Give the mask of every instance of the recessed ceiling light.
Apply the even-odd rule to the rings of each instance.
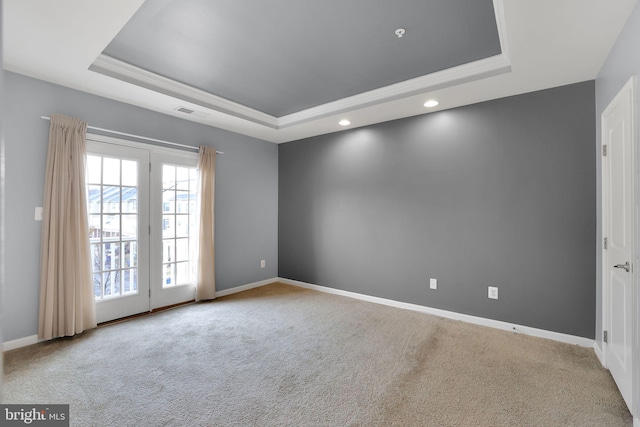
[[[439,103],[438,101],[434,100],[429,100],[424,103],[424,105],[425,107],[430,108],[437,106]]]
[[[339,120],[339,125],[343,126],[347,126],[351,124],[352,123],[348,120],[344,119],[340,121]]]

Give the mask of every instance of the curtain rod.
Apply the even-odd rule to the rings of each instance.
[[[198,147],[162,140],[123,132],[90,126],[87,126],[88,129],[109,133],[117,135],[129,137],[170,145],[189,149],[198,150]],[[50,117],[45,116],[41,116],[41,119],[50,120]],[[224,152],[216,151],[216,154],[224,154]]]

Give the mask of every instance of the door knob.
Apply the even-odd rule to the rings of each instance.
[[[629,272],[630,270],[630,265],[628,261],[624,264],[618,264],[614,265],[614,268],[622,268],[626,270],[626,272]]]

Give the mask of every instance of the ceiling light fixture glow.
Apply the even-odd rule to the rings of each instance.
[[[428,108],[432,108],[438,105],[439,103],[438,101],[434,100],[429,100],[424,103],[424,106]]]
[[[347,126],[351,124],[352,123],[348,120],[344,119],[340,121],[339,120],[339,125],[343,126]]]

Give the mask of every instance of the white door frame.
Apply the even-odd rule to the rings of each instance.
[[[634,214],[634,221],[632,221],[632,258],[633,267],[631,272],[632,296],[632,363],[634,367],[640,366],[640,297],[637,269],[640,265],[638,258],[638,230],[640,230],[638,201],[637,192],[640,185],[638,174],[638,160],[637,107],[637,76],[632,76],[625,84],[619,93],[628,90],[632,90],[633,101],[632,118],[632,138],[634,142],[632,149],[633,174],[632,187]],[[602,321],[602,332],[610,329],[609,320],[610,313],[608,309],[610,284],[608,278],[608,253],[603,248],[601,255],[602,303],[602,312],[600,313]],[[608,186],[608,176],[605,172],[605,158],[601,154],[601,182],[602,196],[599,208],[600,212],[602,230],[604,239],[608,224],[609,218],[607,213],[605,191]],[[640,394],[640,369],[633,369],[632,390],[632,406],[631,410],[635,417],[636,425],[640,416],[640,403],[638,402]],[[602,362],[605,368],[608,368],[607,353],[607,344],[601,335],[602,345]],[[601,150],[605,140],[605,130],[602,125],[601,132]],[[607,107],[600,117],[601,122],[609,107]],[[597,244],[603,245],[602,241]]]

